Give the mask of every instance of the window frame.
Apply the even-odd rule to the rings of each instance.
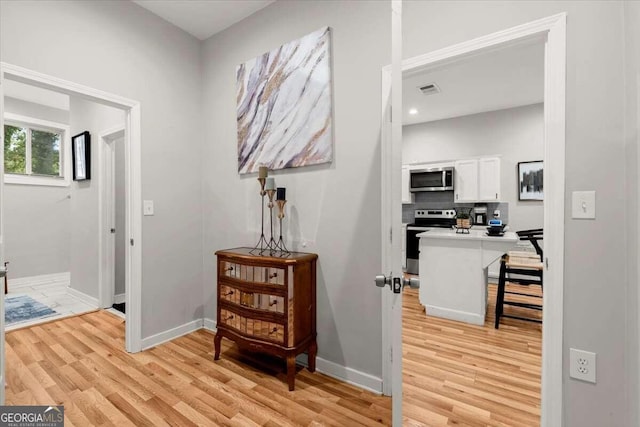
[[[69,125],[49,121],[21,115],[4,112],[4,125],[17,126],[27,128],[27,140],[25,150],[25,169],[30,172],[32,163],[31,152],[31,130],[61,133],[60,144],[59,177],[33,174],[20,174],[4,173],[4,183],[9,184],[51,186],[66,187],[70,186],[71,178],[71,154],[70,129]]]

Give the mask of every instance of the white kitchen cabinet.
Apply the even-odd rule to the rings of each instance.
[[[479,201],[500,201],[500,158],[481,158],[478,162],[478,195]]]
[[[402,204],[409,204],[413,203],[413,193],[410,192],[410,166],[403,166],[402,169]]]
[[[500,189],[500,159],[496,157],[475,159],[455,161],[454,186],[454,201],[457,203],[482,202],[495,202],[500,201],[501,194]]]
[[[464,160],[456,161],[454,165],[454,202],[458,203],[465,202],[475,202],[478,198],[478,159],[471,159],[469,160]]]

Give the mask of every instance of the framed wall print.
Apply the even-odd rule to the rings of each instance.
[[[90,134],[87,130],[81,133],[72,137],[72,149],[73,171],[73,180],[77,181],[88,180],[90,179],[91,166],[90,157]]]
[[[543,200],[543,161],[530,161],[526,162],[518,162],[519,199],[524,201],[528,200],[541,201]]]

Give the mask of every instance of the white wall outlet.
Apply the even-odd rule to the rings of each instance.
[[[570,377],[581,380],[593,383],[596,383],[596,354],[594,353],[570,348]]]
[[[154,204],[153,200],[144,200],[143,203],[143,215],[145,216],[149,216],[154,215]]]
[[[596,211],[596,196],[595,191],[574,191],[572,194],[572,218],[577,219],[595,219]]]

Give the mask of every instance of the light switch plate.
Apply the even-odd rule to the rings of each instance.
[[[577,219],[595,219],[596,211],[596,195],[595,191],[574,191],[572,194],[572,218]]]
[[[154,204],[153,200],[144,200],[143,203],[143,215],[145,216],[149,216],[154,215]]]

